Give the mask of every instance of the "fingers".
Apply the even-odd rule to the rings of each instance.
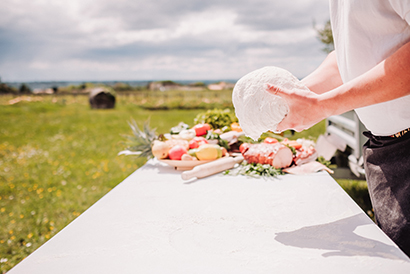
[[[302,128],[296,127],[298,126],[292,127],[287,125],[286,122],[281,121],[283,122],[279,123],[277,127],[276,128],[275,133],[279,133],[283,132],[287,130],[295,130],[296,132],[300,132],[306,129],[307,128]]]
[[[287,120],[285,115],[285,118],[277,125],[275,133],[276,132],[280,133],[286,130],[291,129],[287,124]]]
[[[287,130],[295,130],[296,132],[300,132],[309,128],[311,126],[304,126],[300,125],[297,123],[292,123],[290,118],[286,115],[282,121],[278,124],[276,128],[275,133],[280,133]]]
[[[285,116],[282,120],[277,126],[276,128],[276,132],[280,133],[286,130],[291,129],[288,121],[289,119],[287,115],[285,115]]]
[[[275,95],[277,95],[283,97],[289,96],[289,92],[276,86],[268,83],[267,82],[264,86],[265,90],[266,90],[271,93]]]
[[[300,99],[308,99],[301,95],[289,90],[283,89],[277,86],[267,83],[263,87],[270,93],[282,97],[287,103],[290,109],[288,114],[284,118],[277,126],[275,132],[282,132],[286,130],[292,129],[298,132],[300,132],[310,127],[302,124],[302,120],[300,114],[301,110],[297,107],[300,105]]]
[[[279,123],[276,128],[275,133],[280,133],[288,129],[286,128],[288,127],[284,127],[283,124],[283,119],[282,122]]]

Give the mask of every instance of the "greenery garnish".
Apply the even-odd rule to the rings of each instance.
[[[225,149],[229,150],[230,148],[228,141],[225,140],[221,138],[219,134],[212,131],[208,131],[206,136],[204,137],[208,140],[218,140],[218,145],[225,148]]]
[[[227,131],[228,129],[233,122],[237,122],[238,121],[234,113],[231,112],[230,109],[214,109],[212,110],[207,110],[206,112],[200,113],[198,114],[194,120],[194,124],[198,124],[205,123],[209,124],[213,129],[223,129],[225,126]]]
[[[323,156],[320,156],[315,160],[322,164],[326,166],[327,167],[329,167],[331,164],[331,162],[326,160]]]
[[[256,141],[251,138],[244,135],[242,135],[238,137],[238,141],[242,143],[249,143],[254,144],[263,142],[264,139],[268,137],[271,137],[276,139],[280,142],[284,140],[286,138],[282,136],[269,131],[264,133],[263,133],[257,141]]]
[[[176,126],[171,128],[170,133],[171,134],[178,134],[183,130],[189,129],[189,126],[183,122],[181,122]]]
[[[223,173],[226,175],[245,175],[253,177],[275,177],[279,175],[283,175],[285,173],[280,169],[274,168],[274,167],[268,164],[252,163],[247,163],[247,161],[243,161],[238,167],[231,170],[227,170]]]
[[[285,144],[292,152],[293,155],[296,155],[297,152],[296,149],[288,144]]]

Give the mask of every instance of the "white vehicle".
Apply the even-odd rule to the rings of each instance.
[[[353,110],[340,115],[332,116],[327,119],[326,132],[323,139],[321,142],[326,143],[327,150],[333,155],[329,155],[336,158],[336,164],[342,167],[346,165],[357,178],[364,178],[364,174],[362,150],[363,144],[367,141],[367,137],[363,136],[363,132],[367,130],[363,124],[362,124]],[[341,153],[335,153],[338,149]]]

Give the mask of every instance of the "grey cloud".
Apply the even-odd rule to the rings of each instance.
[[[107,2],[96,9],[93,13],[94,17],[109,16],[120,17],[123,21],[126,29],[138,29],[171,28],[176,25],[181,17],[193,11],[200,11],[205,9],[212,5],[212,1],[196,1],[182,0],[170,1],[164,0],[146,1],[113,1]]]
[[[161,0],[154,1],[128,1],[110,2],[95,8],[93,15],[97,17],[104,16],[120,16],[128,29],[170,28],[176,24],[181,17],[192,12],[198,12],[210,9],[232,10],[238,13],[237,23],[248,26],[254,29],[274,30],[278,29],[299,27],[307,23],[311,24],[313,14],[324,14],[320,17],[328,18],[328,10],[324,0],[278,1],[271,1],[261,0],[257,1],[245,0],[225,0],[221,1],[213,0],[208,1],[198,0],[177,0],[173,1]]]
[[[184,17],[193,13],[211,10],[225,11],[237,14],[235,23],[249,30],[260,31],[288,30],[304,28],[315,20],[321,23],[327,19],[327,0],[276,1],[272,0],[227,0],[223,1],[183,0],[168,1],[164,0],[143,1],[121,0],[103,0],[89,6],[81,6],[78,18],[72,18],[62,9],[53,10],[45,8],[12,16],[11,11],[0,11],[0,16],[9,13],[10,20],[0,21],[0,47],[0,76],[7,75],[5,64],[15,62],[24,65],[31,61],[57,62],[67,60],[79,60],[111,63],[115,64],[127,60],[137,61],[152,57],[160,58],[171,55],[182,60],[198,57],[210,58],[209,62],[217,62],[213,59],[217,54],[222,62],[246,57],[247,51],[254,49],[276,52],[280,58],[287,55],[304,59],[306,55],[321,56],[320,49],[316,40],[307,40],[300,44],[290,42],[286,45],[272,45],[263,40],[240,42],[223,26],[217,30],[202,35],[187,34],[183,36],[171,38],[161,43],[153,41],[135,42],[117,45],[102,45],[91,38],[98,37],[105,30],[100,28],[88,32],[79,28],[79,24],[88,25],[88,19],[108,20],[113,18],[120,19],[122,30],[139,30],[162,29],[170,32],[174,31]],[[20,78],[28,77],[30,70],[26,67],[22,71]],[[255,65],[264,64],[263,60],[253,60]],[[267,56],[265,60],[275,59],[275,56]],[[157,76],[161,70],[151,72]],[[17,68],[13,75],[19,75]],[[59,68],[62,74],[64,68]]]
[[[329,17],[327,5],[324,5],[323,1],[320,0],[316,1],[261,1],[261,3],[255,2],[255,4],[249,2],[245,5],[236,7],[239,13],[238,22],[242,24],[247,25],[255,29],[272,30],[298,28],[311,24],[313,19],[322,20]]]

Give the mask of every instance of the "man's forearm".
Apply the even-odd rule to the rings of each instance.
[[[389,57],[364,74],[326,93],[319,95],[320,104],[325,107],[328,115],[334,115],[343,113],[350,110],[396,99],[410,94],[410,43],[407,43]]]
[[[336,58],[335,52],[331,52],[317,69],[303,79],[302,78],[302,83],[308,87],[312,91],[318,94],[322,94],[323,93],[334,89],[342,84],[342,82],[338,68]]]

